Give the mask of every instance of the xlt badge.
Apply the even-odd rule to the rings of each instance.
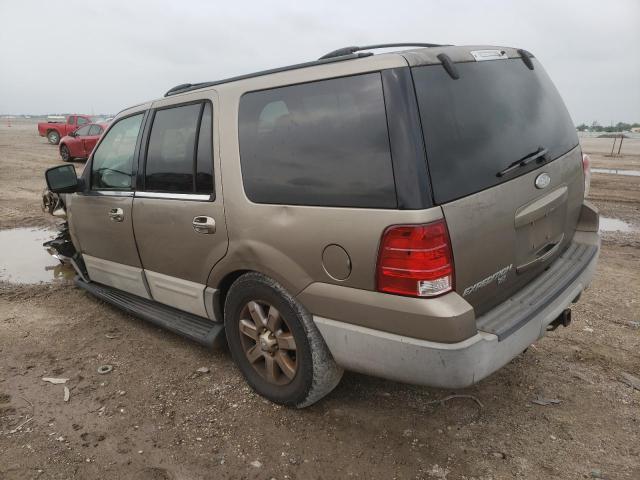
[[[502,284],[506,279],[508,273],[512,270],[513,266],[511,263],[510,265],[503,268],[473,285],[466,288],[463,293],[463,297],[475,292],[481,288],[485,287],[491,283],[496,280],[498,285]]]

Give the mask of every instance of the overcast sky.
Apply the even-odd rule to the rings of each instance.
[[[331,50],[350,45],[406,41],[460,44],[487,44],[523,47],[538,56],[561,92],[576,123],[597,120],[602,123],[640,121],[640,0],[504,1],[459,0],[455,1],[365,1],[329,0],[317,2],[262,0],[246,1],[150,1],[0,0],[0,113],[49,113],[60,112],[115,113],[128,106],[162,96],[167,89],[181,83],[211,80],[314,59]]]

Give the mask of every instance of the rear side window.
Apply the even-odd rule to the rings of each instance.
[[[202,104],[193,104],[178,107],[159,110],[155,113],[149,141],[145,174],[145,189],[152,191],[181,192],[192,192],[194,180],[193,171],[193,161],[195,150],[197,125]]]
[[[143,117],[142,113],[120,120],[114,124],[100,143],[93,155],[91,166],[91,184],[93,189],[105,189],[128,190],[132,188],[133,168],[133,161],[137,139]]]
[[[89,122],[86,118],[80,117],[78,117],[77,120],[77,125],[83,125],[89,123]]]
[[[198,103],[156,110],[150,134],[145,165],[145,190],[149,191],[183,193],[213,193],[212,125],[212,112],[210,103]]]
[[[535,168],[535,161],[527,168],[520,168],[500,178],[496,174],[511,164],[545,148],[550,161],[569,151],[578,144],[577,134],[562,99],[540,64],[533,57],[534,70],[529,70],[521,59],[460,63],[455,64],[461,78],[453,80],[440,64],[412,68],[421,117],[434,196],[437,203],[444,203],[508,181]]]
[[[380,208],[395,208],[397,204],[392,167],[381,78],[378,72],[248,93],[241,98],[239,112],[239,142],[244,189],[249,199],[258,203]]]

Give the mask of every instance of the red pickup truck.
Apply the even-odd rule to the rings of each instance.
[[[49,142],[54,145],[57,145],[62,137],[67,135],[82,126],[91,123],[92,119],[91,116],[75,114],[67,116],[64,122],[42,122],[38,123],[38,131],[40,136],[46,136]]]

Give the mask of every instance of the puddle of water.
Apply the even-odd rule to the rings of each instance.
[[[591,172],[596,173],[614,174],[618,175],[629,176],[640,176],[640,170],[613,169],[603,168],[591,168]]]
[[[639,230],[630,224],[621,220],[613,218],[603,217],[601,215],[599,222],[599,230],[606,232],[616,231],[623,232],[634,232]]]
[[[48,253],[46,249],[42,244],[46,241],[50,240],[58,234],[54,231],[45,229],[27,228],[17,228],[6,230],[0,230],[0,280],[12,283],[29,284],[35,284],[43,282],[65,281],[73,279],[75,270],[69,265],[63,264]]]

